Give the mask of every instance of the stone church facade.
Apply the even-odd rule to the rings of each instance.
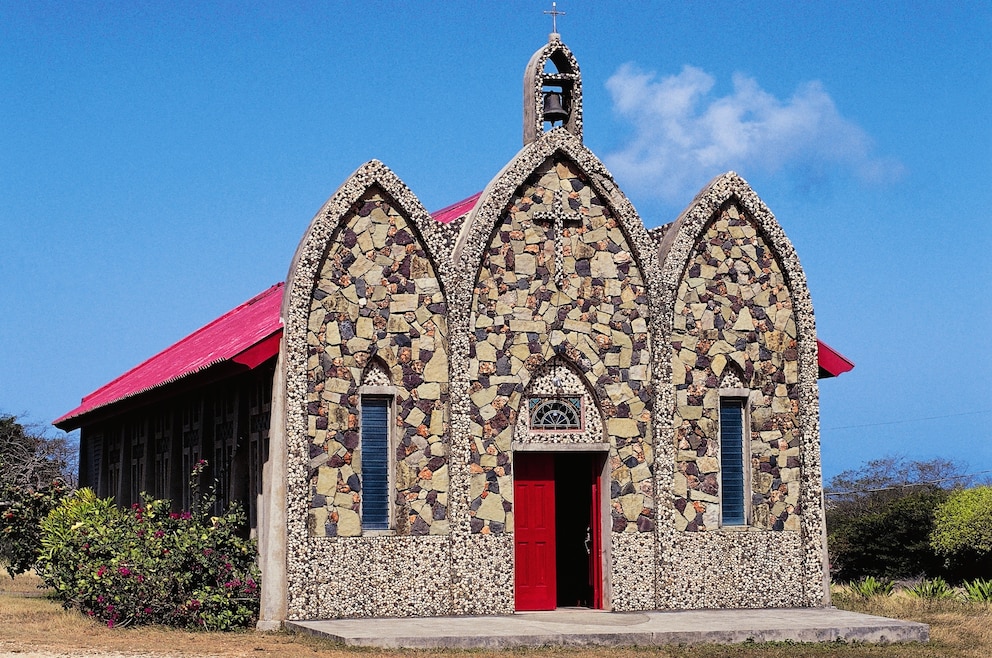
[[[260,628],[276,628],[285,620],[349,617],[492,615],[575,605],[617,611],[660,609],[812,607],[829,604],[818,425],[818,380],[853,366],[817,339],[809,290],[795,250],[776,219],[743,179],[731,172],[712,180],[674,222],[649,230],[602,163],[583,145],[582,82],[577,61],[555,33],[527,65],[524,80],[524,147],[479,194],[432,215],[394,173],[375,159],[358,168],[313,218],[293,258],[288,278],[83,399],[83,404],[55,422],[64,429],[80,428],[80,483],[127,505],[143,490],[183,506],[190,495],[183,476],[200,457],[208,460],[222,500],[243,501],[258,537],[263,578]]]
[[[261,536],[266,583],[263,622],[327,617],[482,615],[577,604],[614,610],[819,606],[828,602],[818,432],[817,343],[809,291],[795,251],[773,216],[742,178],[730,172],[713,180],[674,223],[649,231],[603,165],[582,143],[581,80],[576,60],[555,34],[530,62],[525,77],[525,147],[490,183],[467,213],[446,225],[435,221],[398,177],[376,160],[358,168],[314,218],[294,257],[283,302],[284,334],[274,389],[286,394],[274,410]],[[386,430],[375,428],[372,408],[385,408]],[[562,110],[547,122],[549,94]],[[386,437],[375,449],[365,443],[377,431]],[[386,506],[369,487],[387,487]]]

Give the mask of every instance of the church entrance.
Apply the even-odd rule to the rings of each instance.
[[[604,454],[581,452],[515,452],[514,462],[515,606],[517,610],[553,610],[560,607],[602,608],[601,494],[600,485]]]

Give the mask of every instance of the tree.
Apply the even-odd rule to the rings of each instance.
[[[35,564],[40,548],[40,522],[60,499],[75,485],[75,450],[65,434],[50,435],[31,427],[25,428],[15,416],[3,415],[0,419],[0,563],[12,577],[29,569]]]
[[[954,571],[955,575],[962,578],[988,578],[992,573],[992,485],[954,491],[936,510],[933,530],[930,537],[933,549],[947,561],[947,566]]]
[[[22,425],[16,416],[8,415],[0,415],[0,485],[21,487],[34,490],[46,486],[56,479],[71,487],[76,484],[76,450],[64,433],[49,435],[35,427]]]
[[[828,548],[833,576],[840,581],[856,580],[869,575],[893,579],[942,575],[946,573],[944,559],[937,554],[930,542],[930,535],[934,528],[934,510],[948,498],[950,487],[970,482],[961,465],[948,460],[909,461],[901,457],[888,457],[870,461],[860,468],[846,471],[831,479],[827,489],[826,519],[828,532]]]

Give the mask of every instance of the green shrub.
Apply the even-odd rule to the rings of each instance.
[[[908,592],[915,597],[929,600],[944,599],[953,599],[958,597],[957,593],[943,578],[938,577],[930,579],[924,579],[915,586],[907,588]]]
[[[114,627],[133,624],[158,623],[179,627],[224,630],[251,625],[257,617],[259,598],[255,543],[238,535],[246,520],[240,508],[233,506],[221,516],[209,517],[212,498],[199,499],[191,512],[173,513],[169,501],[144,498],[144,504],[135,504],[128,510],[117,509],[111,499],[99,499],[91,490],[81,490],[65,500],[42,522],[42,552],[38,564],[39,575],[66,607],[73,607]],[[201,474],[204,464],[200,465],[194,476]]]
[[[878,596],[888,596],[892,594],[894,583],[890,580],[879,580],[871,576],[867,576],[862,579],[850,584],[852,592],[866,599]]]
[[[966,598],[971,601],[988,603],[992,601],[992,580],[987,580],[978,578],[971,581],[964,581],[963,584]]]
[[[955,491],[935,511],[934,526],[930,539],[934,550],[947,561],[947,565],[962,578],[985,578],[992,575],[992,486],[980,486]]]

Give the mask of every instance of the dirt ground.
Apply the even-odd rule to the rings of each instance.
[[[294,658],[397,658],[404,655],[419,658],[481,658],[515,656],[526,658],[806,658],[867,656],[882,658],[989,658],[992,654],[992,611],[988,606],[951,602],[925,602],[899,595],[867,601],[835,596],[837,606],[870,614],[920,621],[931,625],[931,643],[923,644],[875,645],[851,643],[802,644],[790,643],[648,647],[549,647],[495,651],[353,649],[315,638],[287,633],[263,633],[252,630],[231,633],[193,632],[155,626],[111,629],[45,598],[34,576],[22,576],[12,581],[0,573],[0,657],[37,658],[176,658],[186,656],[228,658],[261,658],[267,656]]]

